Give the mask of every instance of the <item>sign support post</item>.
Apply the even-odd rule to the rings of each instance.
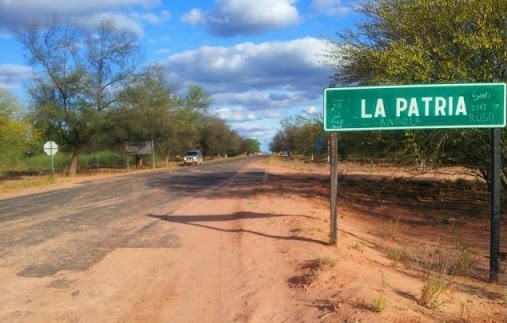
[[[54,179],[54,160],[53,156],[58,152],[58,146],[55,142],[51,141],[49,141],[45,143],[43,147],[46,154],[50,156],[51,162],[51,179]]]
[[[330,174],[331,178],[330,183],[330,202],[331,206],[330,210],[330,244],[335,245],[337,244],[337,208],[338,174],[338,168],[337,170],[338,162],[338,136],[337,132],[331,132],[330,137]]]
[[[151,144],[152,156],[152,169],[155,169],[156,168],[155,161],[155,155],[154,146],[154,142],[155,141],[151,140]]]
[[[336,243],[336,210],[337,176],[336,170],[337,142],[336,132],[344,131],[460,128],[491,128],[491,156],[490,183],[491,200],[490,267],[490,282],[498,281],[500,247],[501,185],[501,129],[506,126],[506,83],[470,83],[466,84],[442,84],[352,87],[337,88],[331,87],[324,90],[324,130],[331,132],[331,232],[330,237],[331,243]]]
[[[495,128],[491,130],[491,143],[492,147],[491,166],[491,184],[490,188],[491,194],[491,205],[490,209],[491,215],[490,252],[490,282],[498,282],[499,264],[500,236],[501,197],[501,185],[500,181],[501,167],[501,128]]]

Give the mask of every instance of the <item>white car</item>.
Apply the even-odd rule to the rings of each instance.
[[[192,165],[190,164],[198,165],[202,165],[203,161],[203,156],[201,151],[199,150],[191,150],[187,152],[183,159],[184,164],[187,165]]]

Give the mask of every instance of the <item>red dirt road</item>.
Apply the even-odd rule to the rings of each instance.
[[[487,220],[463,218],[466,223],[457,229],[464,242],[476,242],[474,251],[478,261],[474,269],[474,277],[450,277],[448,288],[439,296],[439,306],[429,308],[420,304],[421,289],[429,277],[412,263],[392,260],[385,251],[400,247],[414,257],[425,248],[452,242],[452,229],[438,221],[441,212],[462,222],[463,207],[454,214],[445,209],[437,210],[428,217],[429,212],[405,207],[390,200],[377,201],[363,189],[356,193],[352,185],[341,187],[347,200],[341,200],[338,247],[327,245],[329,225],[329,208],[325,178],[319,170],[292,170],[259,161],[254,167],[265,168],[269,173],[268,181],[253,185],[222,185],[188,198],[177,209],[159,211],[130,218],[124,227],[135,227],[147,221],[158,227],[144,236],[146,247],[156,235],[169,232],[179,238],[177,248],[128,247],[115,249],[93,266],[83,271],[64,270],[42,277],[18,277],[15,269],[8,266],[0,267],[0,322],[423,322],[507,322],[507,279],[504,262],[499,284],[490,284],[483,278],[487,276],[487,260],[479,255],[487,245]],[[400,218],[400,226],[391,239],[385,237],[385,218]],[[378,314],[373,305],[380,297],[386,306]],[[477,206],[478,213],[484,208]]]

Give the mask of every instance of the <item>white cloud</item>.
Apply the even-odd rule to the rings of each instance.
[[[102,21],[106,19],[110,20],[114,23],[115,27],[121,30],[126,30],[131,32],[139,36],[143,35],[143,27],[138,23],[126,16],[122,14],[103,12],[80,18],[75,18],[76,22],[84,26],[92,28],[97,25]]]
[[[287,91],[281,92],[268,89],[262,91],[256,90],[252,90],[241,92],[223,92],[212,95],[213,102],[217,105],[230,105],[241,106],[253,111],[259,111],[270,110],[288,107],[299,106],[306,103],[309,99],[301,92]],[[273,115],[265,115],[265,117],[273,117]]]
[[[344,16],[352,12],[353,10],[351,5],[345,4],[343,0],[313,0],[312,4],[312,8],[321,13],[330,16]]]
[[[148,12],[144,13],[135,13],[131,14],[131,17],[137,20],[141,21],[146,22],[153,25],[159,25],[167,21],[171,18],[171,14],[168,10],[163,10],[158,14]]]
[[[108,16],[118,23],[118,26],[134,32],[138,34],[142,34],[141,22],[158,24],[170,18],[170,13],[164,10],[156,14],[145,11],[162,4],[161,0],[89,0],[85,1],[75,0],[26,0],[22,1],[0,0],[0,34],[10,34],[17,31],[25,25],[34,21],[44,21],[53,16],[57,16],[64,17],[70,21],[78,21],[87,25],[95,21],[100,17]],[[133,8],[138,9],[136,13],[130,13],[126,11]]]
[[[181,17],[181,22],[193,25],[206,23],[206,19],[204,13],[199,9],[192,9],[192,10]]]
[[[34,78],[34,74],[31,68],[27,66],[7,64],[0,64],[0,88],[10,91],[19,90],[23,82],[29,81]]]
[[[194,84],[202,86],[212,95],[212,112],[230,123],[243,135],[252,137],[260,132],[245,128],[247,124],[272,124],[263,130],[262,135],[266,143],[276,132],[279,118],[303,111],[309,107],[321,105],[322,91],[329,83],[329,77],[333,72],[322,66],[320,56],[324,47],[324,42],[314,38],[303,38],[284,42],[242,43],[229,47],[204,47],[170,56],[166,62],[171,81],[182,90],[187,88],[189,79]]]
[[[221,107],[214,109],[214,114],[220,118],[229,122],[240,122],[249,121],[260,120],[261,118],[257,113],[250,111],[244,107],[232,108]]]
[[[321,89],[327,86],[332,72],[320,63],[325,44],[322,40],[308,37],[284,42],[266,42],[258,44],[250,43],[241,43],[231,47],[202,47],[196,50],[179,53],[171,56],[167,61],[168,69],[175,84],[186,86],[185,81],[200,84],[212,93],[239,92],[249,91],[255,88],[260,91],[264,89],[278,90],[279,93],[287,91],[301,92],[307,95],[321,95]],[[272,101],[281,100],[273,94]]]
[[[322,109],[319,109],[314,106],[312,106],[308,107],[305,111],[304,109],[304,112],[310,115],[315,115],[321,112]]]
[[[206,23],[212,33],[221,36],[226,36],[245,35],[259,33],[274,29],[282,28],[296,23],[300,21],[299,13],[295,5],[296,0],[263,0],[249,1],[227,0],[216,0],[214,8],[209,12],[205,13],[198,9],[193,9],[182,17],[182,21],[191,24]]]
[[[273,131],[273,127],[268,125],[264,125],[251,122],[247,122],[236,125],[234,128],[242,136],[246,138],[254,138],[264,143],[264,145],[270,141],[274,134]]]

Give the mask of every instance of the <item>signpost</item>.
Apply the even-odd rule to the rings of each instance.
[[[506,124],[506,83],[471,83],[466,84],[405,85],[395,86],[328,88],[324,90],[324,131],[331,131],[331,232],[330,237],[331,243],[336,244],[336,198],[338,181],[336,171],[337,145],[336,132],[343,131],[457,128],[491,128],[491,144],[492,148],[491,165],[491,224],[490,247],[490,282],[498,281],[500,237],[500,207],[501,135],[501,130]]]
[[[153,140],[149,141],[141,141],[127,142],[125,148],[127,153],[130,154],[138,156],[139,155],[147,155],[151,154],[152,156],[152,168],[155,169],[155,157],[154,144]],[[129,171],[129,158],[127,155],[127,171]]]
[[[460,128],[485,128],[504,127],[506,122],[505,103],[506,84],[492,83],[474,84],[416,85],[397,86],[369,87],[327,88],[324,92],[324,127],[326,131],[384,130],[411,129]]]
[[[51,157],[51,178],[54,178],[54,162],[53,157],[58,151],[58,147],[56,143],[52,141],[48,141],[43,146],[45,153]]]

